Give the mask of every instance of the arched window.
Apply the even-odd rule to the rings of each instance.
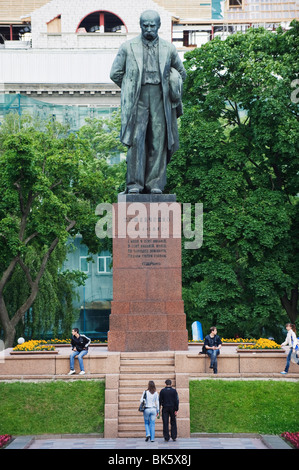
[[[86,17],[82,19],[77,29],[77,32],[103,32],[107,33],[120,32],[126,32],[127,28],[121,19],[116,15],[110,12],[106,11],[97,11],[87,15]]]

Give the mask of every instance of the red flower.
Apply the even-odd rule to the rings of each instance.
[[[11,435],[6,434],[4,435],[0,435],[0,448],[2,447],[10,441],[12,437]]]
[[[281,434],[281,438],[282,437],[291,443],[295,448],[299,449],[299,432],[295,433],[285,432]]]

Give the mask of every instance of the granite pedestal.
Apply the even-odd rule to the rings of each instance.
[[[181,248],[181,205],[175,201],[175,195],[128,195],[118,199],[118,203],[114,205],[113,272],[113,299],[111,307],[110,323],[108,335],[108,351],[143,351],[188,350],[188,336],[186,328],[186,319],[182,297]]]

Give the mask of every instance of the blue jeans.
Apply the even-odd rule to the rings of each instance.
[[[150,436],[150,440],[153,441],[155,437],[155,421],[157,413],[157,412],[156,408],[145,408],[143,415],[144,415],[144,422],[145,426],[146,436]]]
[[[220,351],[218,348],[217,350],[207,349],[207,353],[210,358],[210,368],[213,368],[215,374],[216,372],[217,374],[217,357],[220,353]]]
[[[84,371],[83,358],[88,352],[88,350],[83,350],[80,352],[76,351],[72,351],[70,357],[70,369],[73,370],[74,370],[74,362],[76,355],[78,358],[78,359],[81,371]]]
[[[285,367],[285,372],[288,372],[290,364],[292,352],[293,352],[293,348],[291,347],[290,346],[289,352],[287,358],[286,366]]]

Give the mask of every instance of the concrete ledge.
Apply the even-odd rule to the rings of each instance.
[[[255,373],[257,374],[264,373],[268,374],[279,373],[284,370],[286,362],[286,354],[273,352],[255,353],[250,352],[246,353],[240,353],[229,354],[220,354],[217,359],[218,365],[218,373],[227,374],[238,374]],[[175,352],[175,365],[176,373],[201,374],[211,374],[211,370],[209,368],[210,360],[208,356],[200,354],[198,354]],[[291,362],[288,376],[291,374],[296,374],[299,380],[299,366]]]
[[[57,355],[23,355],[13,356],[8,353],[0,364],[0,380],[9,380],[18,379],[23,380],[54,379],[76,379],[79,371],[78,361],[75,361],[76,375],[68,376],[69,368],[69,352],[60,349]],[[239,377],[261,376],[270,377],[281,377],[280,372],[284,370],[286,362],[286,354],[276,353],[235,353],[233,354],[219,354],[218,359],[218,373],[216,377],[224,376]],[[86,375],[78,377],[82,379],[101,378],[107,377],[108,381],[118,381],[118,375],[120,371],[120,352],[107,352],[98,350],[89,353],[84,359]],[[178,381],[177,388],[186,388],[189,377],[198,376],[213,376],[209,367],[209,357],[200,354],[178,351],[175,355],[175,373]],[[291,362],[289,372],[284,378],[299,378],[299,366]],[[154,352],[155,359],[165,356],[165,352]],[[111,385],[107,384],[109,388],[114,388],[117,384]]]
[[[67,376],[70,369],[70,364],[69,359],[71,351],[64,348],[57,348],[57,354],[53,355],[43,354],[10,355],[10,350],[5,350],[5,354],[0,365],[0,377],[11,376],[23,377],[30,376]],[[93,376],[104,375],[108,374],[119,373],[119,353],[109,353],[101,348],[90,348],[89,352],[84,358],[84,366],[86,374]],[[75,359],[75,369],[76,373],[80,372],[79,364],[77,359]],[[82,378],[86,376],[79,376]]]

